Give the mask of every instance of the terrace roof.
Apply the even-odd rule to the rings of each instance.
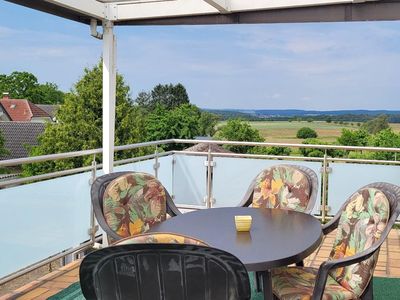
[[[203,24],[262,23],[320,22],[359,21],[376,20],[400,20],[400,2],[396,0],[251,0],[122,0],[118,1],[112,0],[37,0],[33,1],[27,0],[5,0],[79,22],[89,24],[91,19],[112,21],[116,25],[152,25]]]

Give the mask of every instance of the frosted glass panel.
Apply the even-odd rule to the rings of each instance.
[[[175,163],[173,169],[174,178],[173,179],[173,194],[175,197],[174,202],[178,204],[205,205],[203,200],[206,195],[206,171],[207,169],[204,164],[207,157],[180,155],[175,155]]]
[[[153,165],[154,167],[155,160],[151,159],[152,160],[148,160],[131,163],[114,167],[114,172],[128,171],[132,171],[148,173],[154,175],[154,170]]]
[[[1,212],[0,224],[1,232],[0,247],[1,251],[0,260],[0,277],[4,276],[62,251],[78,245],[83,242],[89,240],[88,231],[90,224],[90,188],[89,181],[91,173],[83,173],[21,186],[0,190],[0,202]]]
[[[354,193],[358,189],[368,184],[375,182],[386,182],[400,185],[400,166],[374,165],[369,165],[345,163],[329,163],[333,171],[329,175],[328,203],[331,208],[329,214],[334,215],[339,209],[346,199]]]
[[[172,191],[172,164],[173,156],[165,156],[158,159],[159,164],[160,164],[158,172],[158,178],[168,191],[170,194]],[[155,175],[155,172],[153,167],[155,163],[155,159],[148,160],[127,164],[114,167],[114,172],[127,171],[145,172],[150,174]]]
[[[320,173],[321,163],[317,162],[284,161],[258,159],[240,158],[234,158],[216,157],[213,159],[216,163],[213,176],[213,196],[216,201],[214,205],[216,207],[236,206],[240,203],[246,192],[252,180],[256,177],[259,172],[268,167],[279,164],[289,164],[306,166],[313,170],[317,175],[319,182],[319,186],[321,186],[321,178]],[[319,192],[313,213],[318,213],[320,198],[320,194]]]

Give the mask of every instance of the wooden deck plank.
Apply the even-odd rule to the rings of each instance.
[[[28,299],[39,300],[46,299],[71,285],[73,283],[79,281],[79,269],[80,261],[77,261],[22,287],[11,293],[4,296],[0,296],[0,300],[13,299],[17,299],[21,300]],[[391,277],[400,278],[400,230],[392,230],[387,241],[383,245],[381,249],[377,265],[373,276],[386,277]],[[334,241],[335,231],[324,238],[321,246],[311,255],[305,259],[306,266],[310,266],[316,268],[328,258]]]

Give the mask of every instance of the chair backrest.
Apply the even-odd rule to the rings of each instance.
[[[146,232],[154,224],[164,221],[166,218],[167,209],[174,205],[168,193],[161,183],[153,176],[147,173],[133,172],[118,172],[105,175],[96,179],[92,186],[91,192],[92,202],[95,214],[99,224],[112,239],[116,240]]]
[[[248,274],[244,266],[235,256],[222,250],[196,245],[168,244],[133,244],[109,247],[93,252],[83,259],[80,269],[80,281],[83,294],[86,299],[145,300],[177,300],[190,299],[219,300],[250,299],[250,288]]]
[[[400,212],[400,187],[386,183],[374,183],[361,188],[348,198],[339,212],[340,216],[338,224],[336,237],[330,255],[330,259],[338,259],[355,255],[369,248],[382,239],[386,238],[396,219]],[[333,278],[344,287],[349,290],[353,291],[356,295],[361,296],[366,288],[371,279],[378,259],[379,248],[371,257],[359,263],[333,270],[329,273]]]
[[[158,243],[164,243],[183,244],[200,245],[205,246],[209,246],[204,242],[195,238],[175,233],[163,232],[155,232],[153,233],[146,233],[135,236],[130,237],[120,240],[113,245],[117,245],[135,244]]]
[[[245,206],[252,204],[253,207],[278,208],[289,209],[307,213],[311,213],[315,203],[318,191],[318,178],[314,171],[304,166],[292,165],[277,165],[268,168],[259,173],[252,182],[246,194],[242,203],[246,203]]]

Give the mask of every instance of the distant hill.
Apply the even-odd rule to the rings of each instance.
[[[380,115],[384,114],[389,116],[389,121],[393,123],[400,123],[400,111],[386,110],[333,110],[329,111],[307,110],[287,109],[289,110],[270,110],[266,109],[258,110],[230,109],[218,110],[220,109],[203,109],[206,111],[219,115],[224,120],[232,118],[240,118],[248,120],[286,120],[295,119],[310,120],[308,119],[317,120],[325,120],[329,119],[339,121],[344,121],[363,122]]]

